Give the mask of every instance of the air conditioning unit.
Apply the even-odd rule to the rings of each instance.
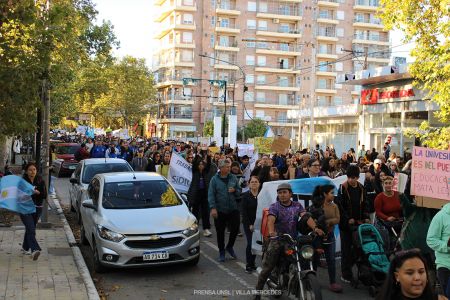
[[[277,24],[281,21],[279,19],[273,19],[273,23]]]

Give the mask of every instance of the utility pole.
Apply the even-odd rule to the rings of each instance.
[[[315,100],[316,96],[315,96],[316,74],[316,61],[315,63],[316,55],[316,51],[315,44],[312,44],[312,48],[311,52],[312,58],[311,60],[312,64],[311,88],[310,103],[311,110],[310,117],[310,141],[309,145],[311,149],[314,147],[314,130],[315,132],[314,123],[314,112]],[[313,29],[315,28],[314,24],[313,26],[312,25]]]
[[[224,110],[222,124],[222,145],[224,153],[225,153],[225,146],[226,125],[226,120],[227,102],[227,82],[225,79],[224,84]]]

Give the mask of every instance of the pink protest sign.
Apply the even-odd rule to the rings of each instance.
[[[414,147],[412,155],[413,158],[412,165],[411,194],[419,196],[430,197],[450,201],[450,151],[432,149],[421,147]]]

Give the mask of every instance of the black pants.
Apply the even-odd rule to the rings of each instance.
[[[440,267],[437,271],[437,275],[443,291],[446,297],[450,297],[450,270],[446,268]]]
[[[209,229],[211,228],[209,212],[209,206],[208,202],[207,189],[203,189],[198,191],[198,197],[192,207],[192,211],[194,215],[197,219],[198,220],[202,219],[202,226],[205,231],[205,229]]]
[[[252,236],[253,232],[251,230],[250,232],[250,227],[248,224],[244,224],[243,226],[245,235],[246,235],[247,244],[246,249],[246,266],[249,267],[254,267],[255,265],[256,255],[253,255],[251,250],[252,240]]]
[[[225,229],[228,227],[230,229],[230,233],[228,242],[226,248],[233,248],[239,230],[240,222],[240,214],[238,210],[227,213],[221,212],[219,210],[217,218],[214,221],[216,229],[217,239],[219,251],[225,250]]]
[[[352,269],[353,266],[355,262],[354,257],[354,253],[352,253],[353,245],[352,235],[352,231],[350,230],[341,230],[340,232],[341,246],[341,267],[342,277],[343,277],[348,280],[351,280],[353,276]]]

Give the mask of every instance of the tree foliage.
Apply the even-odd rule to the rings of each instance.
[[[266,122],[263,120],[258,118],[254,118],[248,123],[247,124],[244,129],[245,133],[245,137],[248,138],[260,137],[264,136],[267,126]]]
[[[450,2],[447,0],[426,0],[422,1],[412,0],[399,1],[393,0],[381,0],[383,9],[380,15],[386,28],[389,29],[400,29],[405,35],[404,43],[413,42],[417,43],[411,53],[415,60],[410,67],[410,72],[414,78],[414,84],[419,87],[429,92],[429,95],[432,100],[439,104],[440,109],[436,114],[440,121],[446,124],[450,124],[450,20],[449,16],[450,10]],[[436,135],[431,134],[428,138],[434,138],[438,139],[432,144],[447,144],[448,147],[450,140],[447,135]],[[428,124],[424,124],[423,128],[431,129]],[[438,141],[446,136],[447,140]],[[448,132],[449,128],[443,130]]]

